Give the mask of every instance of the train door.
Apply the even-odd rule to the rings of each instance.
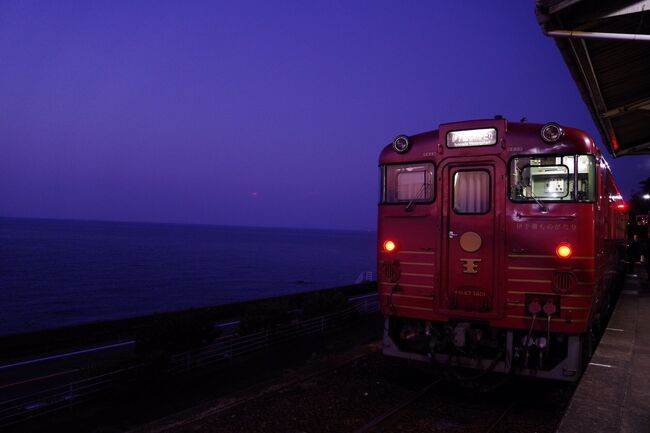
[[[442,268],[442,287],[439,307],[445,314],[458,315],[479,318],[491,318],[502,314],[499,278],[502,274],[503,228],[502,220],[505,201],[505,176],[503,162],[495,158],[472,163],[451,161],[441,166],[443,203],[441,243]]]

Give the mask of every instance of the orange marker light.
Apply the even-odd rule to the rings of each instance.
[[[396,250],[397,249],[397,245],[394,241],[390,240],[388,240],[384,242],[383,247],[386,252],[392,252]]]
[[[556,251],[557,256],[564,259],[569,258],[571,257],[573,253],[571,245],[567,243],[562,243],[557,246]]]

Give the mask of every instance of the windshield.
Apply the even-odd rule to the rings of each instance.
[[[382,167],[382,193],[381,202],[382,204],[432,202],[434,198],[434,190],[433,186],[434,172],[434,167],[432,163],[412,163],[410,164],[389,165]]]
[[[571,155],[567,156],[534,156],[513,158],[510,165],[510,199],[517,202],[559,201],[564,202],[590,202],[595,201],[596,190],[595,161],[594,157],[590,155]]]

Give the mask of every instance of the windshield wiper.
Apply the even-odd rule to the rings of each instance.
[[[542,201],[536,197],[532,191],[532,187],[530,193],[532,198],[533,198],[540,208],[540,210],[542,213],[546,213],[548,212],[548,208],[544,205]]]
[[[528,192],[530,193],[530,197],[532,197],[539,207],[541,212],[543,213],[547,213],[548,209],[539,198],[536,197],[532,190],[532,185],[530,189]],[[522,183],[521,182],[517,182],[517,186],[521,188],[523,192],[524,191],[526,190]]]
[[[427,183],[423,183],[420,188],[416,194],[410,201],[407,205],[405,209],[406,212],[410,212],[413,208],[417,199],[421,198],[422,195],[428,185]]]

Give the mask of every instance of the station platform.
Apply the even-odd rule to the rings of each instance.
[[[607,328],[578,386],[571,402],[558,428],[556,433],[605,433],[629,433],[650,432],[650,283],[643,264],[636,263],[635,272],[627,275],[623,290]]]

